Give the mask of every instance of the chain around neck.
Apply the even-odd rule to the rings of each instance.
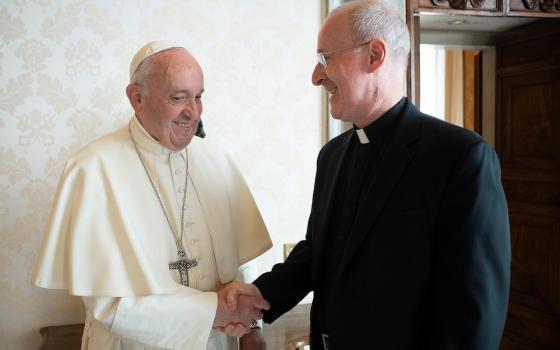
[[[128,131],[137,154],[148,178],[161,207],[174,239],[178,252],[182,249],[184,250],[182,243],[184,232],[184,218],[186,198],[187,189],[188,181],[188,151],[186,154],[186,166],[185,183],[184,188],[182,205],[181,212],[181,231],[179,236],[174,229],[169,215],[166,209],[158,190],[155,185],[153,180],[148,171],[143,158],[138,148],[136,141],[135,141],[131,131],[131,121],[128,126]]]

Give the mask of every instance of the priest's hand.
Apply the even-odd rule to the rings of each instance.
[[[266,350],[267,347],[265,339],[260,328],[253,329],[247,334],[241,337],[239,342],[240,346],[240,350]]]
[[[255,285],[251,284],[247,284],[236,282],[232,282],[222,289],[226,294],[227,303],[229,310],[233,312],[237,310],[239,297],[244,295],[258,297],[265,300],[262,296],[259,290]],[[270,306],[269,304],[265,310],[269,310]]]
[[[238,297],[235,310],[227,307],[226,297],[232,284],[231,283],[217,293],[218,299],[218,303],[213,328],[220,330],[231,336],[242,336],[250,332],[250,326],[257,320],[262,319],[262,310],[268,310],[270,306],[268,302],[259,296],[242,295]],[[237,285],[242,285],[238,282],[231,282]]]

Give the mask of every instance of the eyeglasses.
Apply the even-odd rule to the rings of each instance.
[[[331,58],[337,54],[349,50],[356,49],[365,45],[369,43],[371,41],[366,41],[366,42],[359,44],[355,46],[345,48],[333,51],[326,53],[321,52],[317,52],[317,59],[318,63],[322,65],[324,69],[327,69],[327,59]]]

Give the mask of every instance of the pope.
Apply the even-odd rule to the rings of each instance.
[[[238,340],[215,330],[231,322],[237,322],[249,326],[262,317],[261,310],[268,308],[268,303],[258,296],[244,298],[238,312],[228,311],[221,288],[233,280],[248,280],[254,278],[254,269],[248,262],[269,249],[272,244],[259,211],[245,181],[231,159],[204,139],[195,137],[202,112],[203,72],[197,61],[182,44],[164,41],[149,42],[133,57],[130,69],[130,83],[126,88],[126,93],[135,114],[125,126],[90,143],[69,159],[61,176],[32,280],[39,287],[66,290],[69,294],[82,297],[87,311],[81,349],[237,349]],[[264,340],[257,326],[239,340],[242,348],[264,348]]]

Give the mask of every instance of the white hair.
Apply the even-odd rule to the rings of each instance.
[[[148,85],[147,81],[153,70],[153,65],[152,61],[153,55],[151,55],[143,60],[140,64],[137,69],[134,73],[131,78],[131,84],[135,84],[139,86],[141,92],[143,96],[148,96],[149,92]]]
[[[356,43],[361,43],[369,41],[376,37],[381,39],[387,44],[390,56],[398,63],[402,64],[406,70],[410,51],[410,37],[408,27],[396,11],[391,7],[381,0],[358,0],[343,5],[334,10],[333,13],[348,9],[351,34]]]

